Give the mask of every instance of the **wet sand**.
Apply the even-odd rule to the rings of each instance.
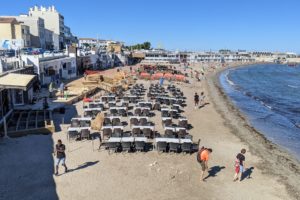
[[[109,154],[104,150],[98,151],[99,140],[68,142],[66,138],[66,132],[70,118],[76,114],[82,114],[82,102],[69,106],[65,115],[55,115],[57,131],[52,136],[30,136],[14,139],[0,139],[0,161],[1,165],[0,178],[1,197],[5,199],[54,199],[110,199],[114,200],[123,199],[139,200],[144,199],[201,199],[205,200],[216,199],[299,199],[299,172],[292,169],[299,169],[297,163],[290,167],[294,160],[276,146],[268,142],[264,138],[245,123],[245,121],[236,109],[229,104],[219,87],[216,76],[210,73],[205,81],[200,83],[193,80],[188,84],[179,83],[175,85],[183,90],[187,100],[187,106],[184,113],[193,127],[189,132],[193,137],[194,142],[201,138],[201,145],[213,148],[213,152],[209,161],[210,175],[205,183],[200,181],[200,166],[197,162],[195,154],[189,155],[169,153],[160,154],[155,151],[144,153],[127,153]],[[70,172],[53,177],[54,158],[49,150],[60,137],[67,146],[67,162]],[[235,156],[243,147],[248,150],[246,157],[246,165],[248,176],[241,182],[233,182]],[[200,109],[195,109],[193,105],[193,96],[195,92],[199,92],[205,92],[209,104]],[[150,119],[157,124],[156,130],[162,132],[160,114]],[[146,81],[137,81],[141,83],[150,84]],[[61,124],[63,116],[66,124]]]

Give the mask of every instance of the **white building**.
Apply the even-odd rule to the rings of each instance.
[[[87,45],[90,47],[96,47],[97,41],[97,39],[91,38],[80,38],[79,37],[78,42],[79,47],[80,47],[84,48],[86,44]]]
[[[52,6],[48,8],[41,6],[40,8],[36,6],[32,7],[34,8],[30,8],[29,15],[29,16],[42,18],[44,21],[45,29],[46,29],[53,32],[53,48],[56,50],[63,49],[64,47],[64,17],[56,10],[54,6]]]
[[[66,55],[63,53],[59,53],[51,56],[45,57],[42,55],[22,55],[22,60],[28,65],[33,65],[34,69],[34,73],[37,74],[40,81],[42,85],[48,84],[52,81],[54,82],[58,80],[65,80],[69,79],[74,78],[77,76],[77,66],[76,57],[70,57]]]
[[[186,61],[190,63],[209,62],[218,62],[222,63],[233,62],[252,62],[256,59],[252,58],[252,57],[250,53],[246,52],[231,52],[227,51],[229,52],[192,52],[187,54],[187,58]]]
[[[180,61],[180,57],[178,52],[175,52],[163,50],[143,50],[145,51],[141,51],[145,54],[145,59],[141,62],[146,63],[179,63]]]
[[[26,25],[30,27],[30,31],[31,45],[33,47],[46,49],[45,32],[45,28],[44,21],[42,18],[34,16],[22,15],[14,17],[19,21],[22,22]]]

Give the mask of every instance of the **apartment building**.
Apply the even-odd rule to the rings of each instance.
[[[0,48],[3,49],[17,49],[31,46],[30,30],[29,26],[25,25],[21,22],[17,21],[17,19],[16,18],[4,17],[0,17]]]
[[[93,38],[79,38],[78,41],[79,47],[83,47],[81,48],[88,47],[96,47],[96,46],[98,42],[98,40]]]
[[[77,39],[72,33],[70,27],[66,26],[64,28],[64,39],[65,45],[69,46],[73,45],[71,46],[75,46],[77,43]]]
[[[45,27],[45,24],[43,19],[39,17],[33,16],[23,15],[19,15],[21,16],[15,16],[16,19],[26,25],[30,27],[30,34],[31,42],[31,46],[37,48],[41,48],[46,49]],[[51,40],[50,41],[51,43]]]
[[[40,7],[35,6],[32,8],[30,8],[29,12],[29,16],[32,17],[38,17],[43,19],[44,21],[44,25],[46,30],[52,31],[53,35],[53,49],[58,50],[63,49],[64,47],[64,26],[65,28],[64,21],[64,16],[63,16],[56,10],[54,6],[49,7],[47,8],[42,6]]]

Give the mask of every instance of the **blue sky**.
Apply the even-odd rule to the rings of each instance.
[[[30,6],[37,5],[55,5],[58,10],[65,16],[65,23],[71,27],[73,33],[80,37],[98,37],[108,39],[122,40],[128,44],[132,44],[145,41],[150,41],[153,45],[175,50],[217,50],[222,48],[226,48],[235,50],[240,49],[268,51],[292,51],[300,53],[300,0],[181,0],[87,0],[83,1],[71,0],[1,0],[0,15],[16,15],[22,13],[27,13]]]

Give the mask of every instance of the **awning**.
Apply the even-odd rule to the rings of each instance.
[[[33,83],[36,79],[36,76],[34,75],[21,74],[11,73],[7,74],[7,75],[0,77],[0,89],[21,89],[26,91],[27,90],[31,87]]]

